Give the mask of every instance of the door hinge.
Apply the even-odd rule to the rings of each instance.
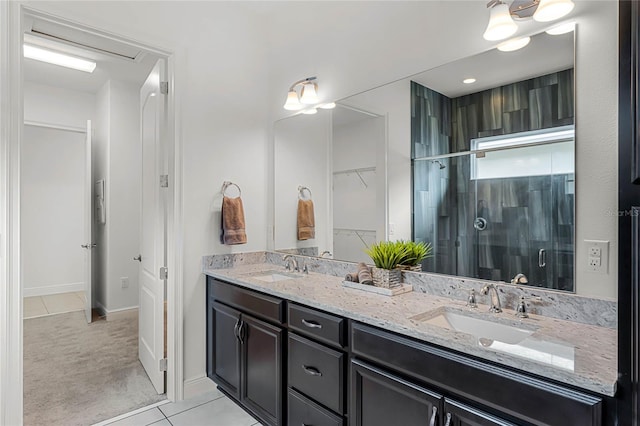
[[[165,280],[169,279],[168,278],[168,268],[166,267],[161,267],[159,272],[160,278],[160,279]]]
[[[160,84],[160,93],[166,95],[168,95],[169,91],[169,83],[166,81],[161,81]]]
[[[160,175],[160,187],[163,188],[168,188],[169,184],[169,178],[168,174],[162,174],[164,175]]]
[[[168,370],[167,369],[168,363],[167,358],[163,358],[159,360],[159,370],[163,372]]]

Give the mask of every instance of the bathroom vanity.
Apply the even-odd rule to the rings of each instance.
[[[308,274],[286,272],[282,266],[272,263],[253,263],[217,269],[205,266],[207,278],[207,375],[227,394],[266,425],[434,425],[609,425],[610,405],[616,390],[616,329],[559,320],[532,314],[530,318],[518,320],[511,309],[499,314],[488,313],[488,306],[471,309],[461,301],[417,292],[391,297],[341,287],[342,277],[312,272]]]

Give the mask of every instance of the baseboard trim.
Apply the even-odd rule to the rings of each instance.
[[[201,377],[193,378],[184,381],[184,399],[188,399],[199,395],[204,393],[211,392],[215,392],[217,388],[216,384],[206,376]]]
[[[101,303],[97,302],[95,308],[100,316],[105,318],[108,321],[118,320],[125,319],[134,319],[138,317],[138,306],[127,307],[111,310],[106,309]]]
[[[78,283],[70,283],[45,286],[30,288],[23,288],[23,297],[29,297],[42,296],[65,293],[84,291],[84,282],[80,282]]]

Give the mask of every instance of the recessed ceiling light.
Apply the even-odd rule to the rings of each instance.
[[[523,37],[521,38],[515,38],[502,43],[497,46],[497,49],[504,52],[509,52],[518,50],[528,45],[530,41],[530,37]]]
[[[23,54],[25,58],[32,59],[81,71],[91,73],[95,70],[96,66],[95,62],[64,54],[26,44],[23,44]]]
[[[474,78],[467,78],[463,80],[463,83],[466,84],[471,84],[476,82],[476,79]]]
[[[545,31],[547,34],[552,35],[559,35],[568,33],[574,31],[575,27],[575,23],[573,22],[567,22],[569,23],[564,23],[557,26],[549,29]]]

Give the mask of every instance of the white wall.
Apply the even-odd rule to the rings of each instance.
[[[109,234],[110,220],[103,224],[96,223],[95,216],[95,182],[99,180],[105,180],[104,205],[107,210],[111,203],[107,203],[108,193],[106,189],[109,182],[108,178],[109,162],[109,142],[110,128],[108,124],[110,120],[110,84],[108,80],[96,94],[96,120],[92,142],[92,169],[94,185],[93,193],[94,201],[94,215],[93,234],[96,246],[92,251],[92,261],[93,283],[92,291],[94,306],[107,307],[107,282]]]
[[[386,193],[385,180],[384,157],[386,140],[384,122],[384,117],[375,117],[365,114],[360,114],[362,119],[342,124],[333,124],[333,224],[334,228],[333,253],[336,259],[370,263],[371,259],[363,250],[369,245],[384,238],[385,232],[384,215],[380,221],[380,208],[379,197]],[[336,173],[336,172],[361,168],[372,168],[376,170],[357,173]],[[366,230],[366,232],[344,231],[345,230]],[[361,177],[367,185],[362,184]]]
[[[106,224],[94,224],[97,239],[96,286],[96,300],[101,308],[109,312],[138,306],[138,263],[133,261],[133,257],[139,254],[140,220],[140,172],[139,85],[113,80],[108,80],[98,93],[98,103],[99,120],[96,126],[96,136],[94,158],[94,181],[105,179],[105,196]],[[121,281],[124,277],[129,280],[129,286],[123,289]]]
[[[27,296],[41,295],[83,290],[85,279],[83,275],[84,253],[80,245],[85,243],[83,229],[84,219],[83,206],[85,134],[29,126],[25,126],[21,160],[22,188],[22,224],[23,294]],[[95,94],[58,88],[26,81],[24,85],[24,121],[81,128],[86,128],[86,121],[95,117]]]
[[[85,161],[85,134],[31,126],[24,126],[22,150],[21,189],[21,230],[23,277],[23,296],[33,296],[84,290],[84,250],[80,247],[84,242],[84,216],[83,212]]]
[[[329,112],[321,110],[315,115],[300,115],[277,122],[275,126],[275,231],[275,249],[317,247],[319,254],[326,250],[332,251],[332,228],[330,220],[331,202],[330,175],[331,135],[331,117]],[[315,226],[315,239],[297,241],[297,218],[298,188],[301,184],[311,190],[314,204]],[[304,197],[309,194],[304,190]]]

